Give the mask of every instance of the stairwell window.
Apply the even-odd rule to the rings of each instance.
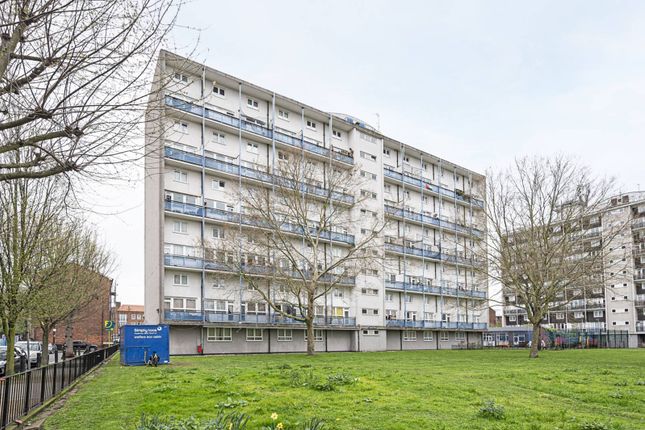
[[[226,138],[225,134],[215,131],[213,131],[212,134],[211,141],[218,144],[225,145],[226,143]]]
[[[363,151],[360,151],[360,154],[361,158],[372,161],[376,161],[377,159],[378,158],[374,155]]]
[[[207,341],[212,342],[228,342],[232,341],[232,328],[208,327],[207,330]]]
[[[216,85],[213,85],[213,94],[219,97],[225,98],[225,89]]]
[[[251,98],[247,98],[247,106],[253,109],[258,110],[259,108],[259,104],[257,100]]]
[[[247,152],[255,154],[258,154],[259,150],[258,149],[258,145],[257,143],[249,142],[247,144]]]
[[[596,318],[598,318],[603,317],[604,313],[602,310],[596,310],[593,312],[593,316]]]
[[[288,121],[289,121],[289,112],[288,112],[284,110],[278,110],[278,117],[283,120]]]
[[[370,172],[364,171],[362,169],[360,173],[361,177],[367,178],[371,180],[375,180],[377,179],[377,175]]]
[[[307,120],[306,123],[307,128],[308,128],[312,130],[316,130],[317,124],[314,122],[310,120]]]
[[[180,121],[176,121],[173,126],[173,129],[177,132],[184,134],[188,134],[188,123],[186,122]]]
[[[341,139],[342,137],[342,135],[340,131],[336,130],[332,130],[333,137],[337,139]]]
[[[212,182],[212,188],[215,190],[224,190],[226,186],[226,182],[224,180],[218,179],[213,179]]]
[[[173,177],[175,182],[182,183],[186,184],[188,181],[188,173],[185,171],[177,169],[175,169],[173,173]]]
[[[188,83],[189,81],[189,80],[188,76],[182,73],[176,72],[175,74],[174,72],[173,78],[175,81],[183,83]]]
[[[187,222],[183,221],[174,221],[173,224],[173,231],[174,233],[185,234],[187,233]]]

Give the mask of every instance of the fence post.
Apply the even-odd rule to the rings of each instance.
[[[2,408],[0,420],[0,425],[3,429],[5,427],[8,421],[9,397],[10,399],[10,388],[11,382],[13,378],[9,377],[4,380],[4,392]]]
[[[46,381],[47,370],[49,366],[46,366],[41,368],[41,378],[40,399],[40,404],[43,404],[45,399]]]
[[[65,385],[64,383],[65,379],[65,365],[67,360],[63,360],[62,362],[61,375],[61,391],[64,389]]]
[[[57,373],[58,363],[56,362],[53,367],[52,389],[52,395],[53,397],[56,393],[56,387]]]
[[[31,370],[26,373],[25,398],[25,401],[23,411],[25,415],[27,414],[30,408],[29,408],[31,393],[31,388],[32,372]]]

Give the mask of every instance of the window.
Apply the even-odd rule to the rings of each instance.
[[[319,342],[324,340],[324,337],[323,330],[318,329],[314,329],[314,340],[315,342]],[[307,332],[305,329],[304,334],[304,340],[307,341]]]
[[[362,294],[365,295],[371,295],[373,296],[378,295],[378,289],[368,288],[362,288]]]
[[[188,123],[181,121],[176,121],[174,124],[173,129],[177,132],[184,134],[188,134]]]
[[[378,141],[378,139],[370,135],[363,133],[359,133],[359,135],[361,139],[371,143],[377,143]]]
[[[232,328],[208,327],[207,330],[207,341],[212,342],[217,342],[232,341]]]
[[[173,232],[176,233],[186,234],[187,232],[187,222],[183,221],[174,221],[173,224]]]
[[[388,158],[390,157],[390,153],[391,153],[390,149],[385,148],[384,147],[383,152],[384,157]]]
[[[277,332],[277,340],[281,342],[287,341],[291,341],[293,340],[292,331],[291,329],[278,329]]]
[[[515,315],[512,315],[508,316],[508,318],[509,322],[513,322],[517,321],[517,317]]]
[[[196,310],[196,298],[168,297],[164,298],[164,309],[179,310]]]
[[[213,227],[212,230],[212,236],[213,238],[222,239],[225,237],[224,228],[220,227]]]
[[[213,143],[216,143],[224,145],[226,144],[225,138],[226,138],[225,134],[215,131],[213,131],[212,134],[211,139]]]
[[[366,152],[362,151],[360,151],[360,154],[361,158],[366,159],[372,161],[376,161],[377,159],[377,157],[376,156]]]
[[[189,80],[188,76],[182,73],[178,72],[176,72],[175,74],[174,72],[173,79],[176,81],[184,83],[188,83],[189,81]]]
[[[314,122],[310,120],[307,120],[306,122],[307,128],[314,130],[316,129],[317,124]]]
[[[407,294],[403,296],[404,298],[404,302],[408,303],[412,303],[413,301],[413,297],[411,295],[407,295]]]
[[[440,332],[440,341],[449,341],[449,333],[447,332]]]
[[[373,199],[375,199],[377,198],[377,194],[368,190],[361,190],[360,192],[361,196]]]
[[[224,190],[225,188],[225,181],[220,179],[213,179],[212,182],[212,188],[215,190]]]
[[[255,154],[258,154],[258,144],[256,143],[248,142],[247,145],[247,152]]]
[[[119,316],[119,321],[118,321],[120,326],[128,324],[127,323],[127,314],[123,313],[120,313]]]
[[[584,317],[584,313],[582,312],[574,312],[574,318],[579,319],[583,318]]]
[[[375,316],[379,315],[379,309],[373,308],[363,308],[362,310],[362,314],[365,315],[371,315]]]
[[[434,321],[434,313],[432,312],[424,312],[424,320],[427,321]],[[426,303],[429,304],[430,302],[430,297],[426,297]]]
[[[284,120],[289,120],[289,112],[282,110],[278,110],[278,117]]]
[[[333,137],[337,139],[341,139],[342,137],[342,135],[340,131],[336,130],[332,130]]]
[[[175,169],[173,173],[174,180],[175,182],[184,183],[184,184],[188,182],[188,174],[186,171],[178,170],[180,169]]]
[[[603,313],[604,314],[602,310],[596,310],[594,312],[593,310],[593,315],[596,319],[597,318],[603,317]]]
[[[558,320],[564,320],[564,313],[556,313],[555,318]]]
[[[259,328],[249,328],[247,329],[246,330],[246,341],[262,341],[263,339],[263,330]]]
[[[456,332],[455,335],[455,339],[458,341],[465,341],[465,332]]]
[[[173,284],[176,285],[186,286],[189,284],[188,279],[188,275],[186,274],[175,274],[173,277]]]
[[[338,289],[334,289],[333,293],[333,297],[338,298],[342,298],[344,297],[344,293],[343,290]]]
[[[267,307],[266,303],[262,302],[247,302],[246,305],[246,313],[248,314],[252,314],[265,315],[267,311]]]
[[[416,331],[410,330],[404,330],[403,333],[403,341],[415,341],[417,340]]]
[[[361,170],[360,175],[361,177],[365,177],[371,179],[371,180],[375,180],[377,179],[377,175],[370,172],[368,172]]]
[[[254,99],[250,98],[248,98],[247,101],[247,106],[253,109],[258,110],[259,106],[258,101]]]
[[[213,94],[214,94],[220,97],[225,97],[225,89],[221,87],[214,85],[213,86]]]
[[[287,161],[289,160],[289,156],[288,154],[281,151],[279,151],[278,154],[278,159],[280,160]]]
[[[392,302],[393,300],[393,293],[385,293],[385,301],[388,302]]]
[[[375,336],[379,335],[379,330],[367,329],[363,329],[365,330],[362,330],[363,335],[368,336]]]
[[[426,342],[433,341],[433,335],[432,331],[429,331],[427,330],[423,332],[423,340]]]

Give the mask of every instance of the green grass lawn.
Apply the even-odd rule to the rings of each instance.
[[[216,416],[218,405],[228,404],[227,412],[237,410],[251,415],[249,429],[257,429],[272,422],[270,416],[275,411],[287,429],[311,417],[322,417],[327,423],[325,429],[574,429],[645,429],[645,350],[579,350],[543,352],[538,360],[528,361],[527,351],[436,351],[320,354],[314,357],[299,355],[278,355],[175,357],[171,365],[157,368],[121,367],[117,358],[89,378],[63,408],[45,422],[45,429],[133,429],[143,413],[204,418]],[[493,400],[505,409],[505,419],[481,418],[478,412],[486,400]],[[358,379],[353,383],[335,386],[334,391],[320,391],[329,388],[328,376],[340,374]]]

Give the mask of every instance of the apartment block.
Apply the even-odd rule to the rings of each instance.
[[[605,251],[603,256],[602,283],[591,289],[580,287],[572,287],[562,293],[562,299],[569,302],[563,307],[554,307],[542,325],[549,328],[568,330],[620,330],[629,332],[629,347],[645,347],[645,192],[629,192],[610,198],[600,211],[591,215],[584,226],[583,236],[587,242],[588,249],[600,249],[601,245]],[[518,305],[517,298],[512,294],[507,292],[504,298],[505,302],[503,324],[508,327],[520,326],[528,323],[525,311]]]
[[[473,250],[485,237],[485,176],[386,136],[372,126],[349,115],[326,112],[166,51],[160,54],[157,70],[160,79],[167,77],[172,83],[156,98],[150,101],[146,134],[147,146],[145,192],[145,322],[170,324],[171,354],[300,352],[306,349],[304,324],[282,316],[224,267],[204,244],[210,240],[227,240],[230,231],[243,232],[256,227],[235,196],[249,186],[270,189],[277,179],[275,166],[301,156],[316,166],[355,170],[361,188],[327,193],[325,178],[305,186],[307,192],[333,201],[349,219],[324,233],[324,245],[341,255],[360,242],[371,219],[383,221],[384,228],[377,238],[381,259],[378,266],[344,279],[315,304],[316,322],[315,338],[317,351],[370,351],[416,349],[449,349],[480,345],[488,314],[486,277],[474,269],[482,263]],[[260,274],[263,259],[249,261]]]

